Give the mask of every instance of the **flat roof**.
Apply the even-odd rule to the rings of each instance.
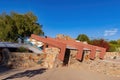
[[[6,47],[13,48],[17,48],[21,46],[21,44],[9,42],[0,42],[0,47]]]

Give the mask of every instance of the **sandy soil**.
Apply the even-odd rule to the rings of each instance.
[[[0,73],[0,80],[2,79],[3,80],[120,80],[120,77],[116,77],[105,75],[101,73],[91,71],[84,67],[64,67],[52,69],[48,69],[38,66],[34,67],[28,69],[16,70],[11,70],[7,69],[7,71],[4,71],[2,68],[6,69],[4,68],[6,67],[0,67],[1,72]]]

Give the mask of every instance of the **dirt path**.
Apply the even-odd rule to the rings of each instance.
[[[65,67],[53,69],[46,70],[45,68],[41,68],[38,66],[36,67],[35,67],[27,69],[15,71],[12,71],[12,70],[7,73],[4,73],[0,74],[0,79],[7,80],[5,79],[18,80],[120,80],[120,78],[118,77],[114,77],[105,75],[100,73],[88,71],[90,70],[84,68],[80,68],[66,67]]]

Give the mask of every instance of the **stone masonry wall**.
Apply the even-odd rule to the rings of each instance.
[[[11,53],[10,59],[8,65],[10,68],[27,68],[32,67],[38,65],[43,66],[47,68],[52,68],[56,66],[57,67],[61,65],[62,63],[57,57],[60,51],[58,48],[57,48],[49,47],[51,48],[46,48],[45,51],[45,53],[36,54],[34,53],[21,53],[17,52]]]
[[[45,49],[46,53],[39,54],[31,53],[11,53],[11,57],[9,61],[9,67],[14,68],[27,68],[32,67],[38,65],[43,66],[47,68],[53,68],[57,67],[62,66],[63,62],[61,61],[57,58],[60,51],[58,48],[49,47],[51,48],[47,48]],[[75,50],[71,50],[70,56],[70,60],[68,66],[72,65],[75,66],[82,66],[82,63],[84,66],[84,64],[88,67],[85,67],[90,69],[90,70],[99,72],[104,74],[107,75],[115,76],[120,77],[120,53],[112,52],[114,53],[107,52],[105,56],[105,59],[103,60],[98,59],[92,60],[88,59],[88,57],[84,56],[85,60],[84,58],[83,62],[81,62],[77,61],[75,57],[76,57],[76,55],[77,51]],[[116,55],[116,59],[115,57]]]
[[[108,61],[104,60],[103,61],[101,60],[98,60],[90,62],[89,67],[90,70],[95,71],[102,73],[106,75],[117,76],[115,77],[120,77],[120,61],[119,63],[117,62]]]
[[[117,76],[115,77],[120,77],[120,53],[118,52],[107,52],[105,56],[104,60],[94,59],[96,60],[89,60],[83,63],[83,64],[87,64],[88,68],[93,71],[96,71],[102,73],[106,75]]]
[[[106,52],[105,59],[111,59],[120,58],[120,52]]]
[[[46,48],[45,51],[47,55],[44,62],[44,66],[47,68],[51,68],[58,67],[62,65],[62,60],[61,62],[58,58],[58,53],[59,55],[60,51],[59,49],[54,47],[49,47],[51,48]]]
[[[12,68],[25,68],[32,67],[38,65],[43,65],[43,62],[46,56],[46,54],[42,53],[44,54],[27,53],[23,53],[15,52],[16,53],[11,53],[11,56],[9,62],[9,67]]]
[[[83,62],[80,62],[75,59],[75,54],[78,52],[75,50],[71,50],[70,61],[70,67],[71,65],[78,68],[81,67],[87,68],[92,71],[96,71],[100,73],[102,73],[106,75],[117,76],[115,77],[120,77],[120,53],[114,52],[107,52],[105,56],[104,60],[100,60],[97,56],[98,54],[99,56],[99,53],[95,53],[97,54],[95,59],[96,60],[90,60],[88,56],[86,55],[89,55],[89,52],[85,52],[84,58]],[[116,59],[115,57],[116,55]]]

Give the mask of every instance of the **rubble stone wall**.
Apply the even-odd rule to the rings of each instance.
[[[10,68],[25,68],[32,67],[38,65],[42,65],[43,62],[46,56],[46,54],[42,53],[44,54],[27,53],[25,53],[13,52],[15,53],[11,53],[10,59],[8,64]]]
[[[87,66],[84,68],[88,68],[89,70],[105,74],[105,75],[109,75],[113,76],[120,77],[120,53],[114,52],[107,52],[105,56],[105,59],[103,60],[99,60],[101,59],[97,58],[99,55],[99,51],[97,54],[96,52],[96,59],[94,60],[90,60],[88,56],[86,55],[89,55],[89,52],[85,52],[84,58],[83,62],[80,62],[75,59],[75,56],[77,52],[76,50],[71,50],[70,61],[70,67],[71,65],[75,67],[77,66],[77,68],[80,67],[85,67],[83,65]],[[116,59],[115,57],[116,55]]]
[[[120,62],[109,61],[105,60],[97,60],[95,61],[91,61],[89,64],[89,69],[93,71],[96,71],[102,73],[106,75],[117,76],[115,77],[120,77]]]
[[[47,68],[52,68],[62,66],[63,62],[58,59],[58,55],[60,52],[61,51],[57,48],[51,47],[50,48],[46,48],[45,51],[46,52],[41,54],[29,53],[22,53],[14,52],[16,53],[11,53],[11,57],[9,61],[9,64],[11,68],[25,68],[32,67],[38,65],[43,66]],[[78,66],[82,66],[83,63],[84,64],[88,67],[85,68],[88,68],[93,71],[98,71],[96,72],[105,73],[103,74],[108,75],[120,77],[120,53],[112,52],[107,52],[105,56],[105,59],[103,60],[98,59],[92,60],[88,59],[89,57],[85,55],[84,58],[86,58],[82,61],[84,62],[77,61],[76,58],[77,50],[70,50],[71,54],[70,52],[70,58],[68,66],[73,65]],[[87,54],[89,55],[89,51]],[[81,65],[79,65],[80,63]]]
[[[51,48],[46,48],[45,51],[47,55],[44,62],[44,65],[47,69],[48,68],[58,67],[62,65],[62,60],[61,62],[58,58],[58,54],[60,53],[60,49],[53,47],[49,47]]]
[[[120,77],[120,53],[118,52],[107,52],[105,56],[104,60],[102,60],[98,59],[85,61],[81,64],[86,64],[90,70],[99,72],[100,73],[104,73],[102,74],[109,75],[119,77]]]
[[[57,55],[59,54],[60,50],[57,48],[49,47],[51,48],[46,48],[45,51],[45,53],[36,54],[34,53],[21,53],[17,52],[11,53],[10,58],[8,65],[10,68],[27,68],[32,67],[38,65],[43,66],[47,68],[53,68],[55,65],[56,67],[61,65],[58,64],[61,64],[62,66],[62,63],[59,59],[58,61]]]
[[[111,59],[120,58],[120,52],[106,52],[105,57],[105,59]]]

